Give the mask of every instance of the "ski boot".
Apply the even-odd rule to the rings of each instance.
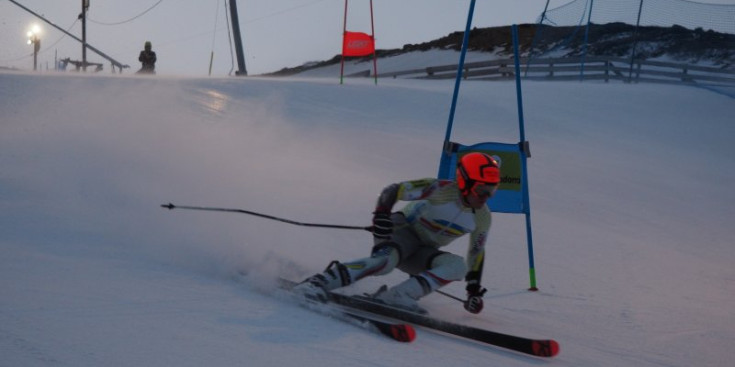
[[[291,290],[296,294],[308,299],[324,303],[329,300],[329,292],[334,289],[348,285],[351,283],[349,274],[345,266],[337,261],[332,261],[327,267],[323,273],[316,274],[306,279]]]
[[[397,285],[390,288],[383,286],[375,293],[371,295],[371,299],[390,306],[411,312],[421,314],[428,314],[427,310],[418,305],[418,299],[426,295],[426,293],[423,288],[419,277],[412,277],[407,280]]]

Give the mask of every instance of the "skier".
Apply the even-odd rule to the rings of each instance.
[[[384,189],[378,199],[373,218],[374,246],[370,257],[343,263],[332,261],[324,272],[308,278],[294,288],[296,292],[310,298],[326,299],[326,291],[349,285],[367,276],[389,274],[395,267],[411,275],[408,279],[386,290],[380,291],[373,296],[379,301],[418,312],[424,312],[417,304],[418,299],[453,281],[465,280],[467,295],[463,308],[472,313],[479,313],[483,307],[483,296],[486,291],[481,285],[485,251],[484,246],[491,223],[491,213],[485,202],[496,192],[500,179],[499,165],[494,158],[484,153],[473,152],[460,157],[455,181],[428,178],[391,184]],[[440,250],[445,245],[469,232],[469,247],[466,258]],[[400,200],[410,202],[399,211],[392,212],[394,204]]]
[[[139,60],[142,64],[142,66],[138,73],[146,73],[155,74],[155,64],[157,60],[156,53],[152,50],[152,46],[150,41],[146,41],[144,45],[144,50],[141,51],[139,55]]]

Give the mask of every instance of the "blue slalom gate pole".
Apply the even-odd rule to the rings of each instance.
[[[463,42],[456,77],[454,90],[445,137],[445,144],[450,141],[451,134],[456,107],[463,71],[466,53],[468,47],[469,37],[475,4],[475,0],[471,0],[466,26],[463,38]]]
[[[522,176],[523,206],[526,222],[527,242],[529,261],[529,269],[530,285],[529,290],[533,291],[537,291],[534,259],[530,212],[530,205],[527,168],[527,157],[530,156],[528,146],[525,137],[524,121],[520,71],[520,66],[518,26],[514,24],[512,27],[512,34],[514,51],[515,69],[515,76],[517,96],[517,103],[519,122],[520,139],[521,149],[520,149]]]
[[[461,51],[456,77],[454,89],[447,126],[442,149],[442,154],[440,160],[438,177],[447,177],[450,173],[447,171],[452,161],[452,152],[450,148],[451,144],[450,140],[456,108],[461,81],[463,74],[464,63],[469,41],[469,37],[475,4],[475,0],[471,0]]]

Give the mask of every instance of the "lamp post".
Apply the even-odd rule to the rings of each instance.
[[[86,50],[87,52],[86,29],[86,14],[90,5],[90,0],[82,0],[82,11],[78,17],[82,22],[82,63],[83,71],[87,72],[86,71],[87,63]]]
[[[35,72],[37,69],[37,56],[40,49],[40,28],[38,25],[34,25],[31,29],[27,34],[28,38],[27,43],[29,45],[33,45],[34,50],[33,69]]]

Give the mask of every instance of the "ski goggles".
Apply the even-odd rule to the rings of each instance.
[[[498,184],[483,183],[479,182],[474,184],[470,191],[474,196],[482,198],[487,197],[487,198],[492,197],[497,190]]]

